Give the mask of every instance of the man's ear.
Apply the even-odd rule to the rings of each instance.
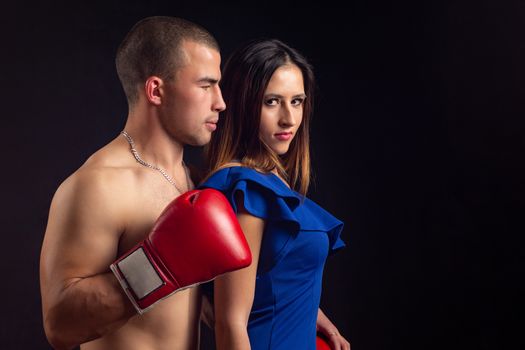
[[[146,80],[144,88],[147,101],[152,104],[157,106],[161,104],[162,100],[162,90],[164,83],[162,79],[156,76],[151,76]]]

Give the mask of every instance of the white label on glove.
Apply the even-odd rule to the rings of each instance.
[[[138,298],[141,299],[149,294],[156,289],[163,285],[163,283],[153,266],[147,257],[142,248],[139,248],[118,263],[118,267],[124,276],[128,284]]]

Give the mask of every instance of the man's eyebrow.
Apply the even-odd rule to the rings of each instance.
[[[201,83],[207,83],[213,85],[218,83],[219,81],[220,80],[210,77],[205,77],[201,78],[196,82]]]

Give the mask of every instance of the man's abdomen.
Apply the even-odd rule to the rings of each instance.
[[[197,350],[199,337],[199,322],[201,301],[199,288],[190,288],[172,295],[156,304],[151,310],[144,314],[134,316],[122,327],[116,331],[101,338],[82,345],[81,350],[104,350],[108,349],[117,350],[123,349],[132,350],[161,350],[165,349],[178,350]]]

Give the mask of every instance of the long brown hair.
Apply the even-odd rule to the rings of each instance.
[[[207,147],[208,165],[208,170],[210,174],[233,160],[239,161],[242,165],[266,172],[276,169],[279,175],[287,181],[292,188],[305,195],[308,189],[310,182],[309,126],[312,112],[315,83],[312,67],[303,56],[294,49],[276,39],[252,41],[234,52],[227,61],[224,68],[221,85],[223,96],[227,104],[227,109],[220,114],[217,130],[213,133],[211,141]],[[259,138],[259,130],[264,93],[273,74],[278,68],[290,64],[295,65],[302,71],[305,93],[307,97],[304,102],[302,122],[286,154],[282,156],[278,155]]]

